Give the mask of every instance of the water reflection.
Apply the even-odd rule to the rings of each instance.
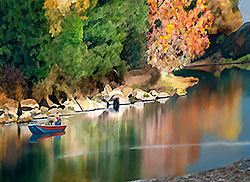
[[[3,125],[0,125],[0,163],[7,167],[15,167],[22,153],[22,146],[27,144],[28,138],[25,134],[26,133],[21,133],[20,126],[21,125],[11,125],[3,127]]]
[[[61,132],[54,133],[52,134],[48,134],[38,135],[34,134],[30,137],[29,142],[30,143],[36,143],[41,140],[48,138],[55,137],[55,139],[59,140],[59,141],[61,140],[61,136],[65,134],[65,131],[61,131]]]
[[[143,131],[142,140],[142,144],[146,146],[155,145],[197,144],[201,142],[202,138],[205,134],[216,135],[218,140],[236,141],[241,129],[241,111],[242,85],[240,79],[234,76],[231,81],[231,85],[222,85],[217,92],[209,92],[205,85],[194,93],[188,98],[179,98],[176,102],[173,108],[167,107],[157,107],[157,109],[153,111],[150,118],[144,118],[148,120]],[[186,170],[186,167],[195,162],[199,158],[200,146],[188,145],[183,145],[183,147],[171,147],[160,149],[147,149],[143,150],[143,172],[144,176],[150,177],[152,176],[161,177],[165,175],[172,176],[184,174]]]
[[[48,181],[123,181],[142,178],[149,178],[180,175],[185,174],[190,166],[197,164],[202,165],[202,169],[209,169],[206,164],[210,163],[204,153],[208,153],[215,156],[228,150],[228,146],[234,146],[239,152],[234,155],[237,160],[250,154],[243,148],[250,145],[248,131],[242,128],[250,128],[250,115],[246,108],[242,110],[242,100],[249,99],[248,89],[250,73],[245,71],[230,70],[221,74],[221,78],[217,78],[205,73],[198,75],[201,81],[199,85],[189,90],[189,96],[166,100],[166,104],[156,103],[137,103],[132,106],[121,106],[118,113],[110,110],[80,114],[75,116],[66,122],[68,126],[66,133],[59,141],[52,137],[44,139],[34,144],[29,144],[28,141],[31,135],[26,126],[19,126],[13,125],[0,127],[0,178],[4,181],[19,181],[44,181],[43,175],[48,176]],[[249,115],[248,120],[242,121],[242,114]],[[200,171],[199,166],[193,171]],[[225,164],[213,162],[220,166]],[[239,135],[244,136],[239,139]],[[228,155],[229,160],[232,160]]]

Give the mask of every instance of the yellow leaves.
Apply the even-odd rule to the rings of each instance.
[[[88,18],[85,16],[84,16],[79,17],[83,20],[87,20]]]
[[[91,4],[90,0],[45,0],[44,7],[45,8],[46,8],[45,16],[47,16],[49,17],[48,22],[50,26],[50,30],[49,32],[51,33],[52,37],[57,34],[61,31],[61,22],[63,21],[64,17],[70,14],[71,13],[76,13],[82,20],[86,20],[87,18],[85,15],[88,9],[91,8]],[[97,0],[92,0],[92,6],[95,6],[97,2]]]
[[[90,1],[89,0],[85,0],[84,3],[85,10],[86,9],[90,7]]]
[[[208,49],[210,45],[210,41],[208,41],[206,48],[207,49]]]
[[[45,8],[57,8],[58,4],[57,5],[57,1],[51,0],[47,0],[46,2],[45,0],[44,7]]]

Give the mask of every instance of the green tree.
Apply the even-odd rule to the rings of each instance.
[[[87,51],[87,46],[82,42],[83,32],[83,21],[76,15],[70,15],[66,17],[62,23],[62,29],[58,36],[57,34],[54,41],[50,43],[50,45],[44,53],[44,57],[45,57],[47,62],[51,64],[56,64],[66,73],[70,75],[79,76],[88,76],[84,74],[84,66],[83,68],[84,60],[84,56],[86,55]]]
[[[52,64],[56,64],[67,74],[79,77],[87,77],[92,76],[101,77],[113,69],[117,71],[119,74],[123,74],[127,68],[126,69],[126,64],[132,68],[139,67],[140,63],[146,63],[146,34],[148,30],[148,8],[146,0],[140,0],[134,1],[130,0],[126,1],[118,0],[120,1],[99,1],[95,8],[88,10],[87,19],[83,19],[77,14],[73,13],[64,16],[63,21],[59,24],[62,28],[59,34],[54,34],[55,39],[51,44],[45,55],[47,62]]]
[[[143,65],[143,63],[146,63],[146,34],[149,30],[148,15],[148,6],[146,0],[129,0],[125,1],[121,0],[111,1],[107,1],[101,0],[98,4],[94,9],[89,12],[88,17],[84,26],[84,40],[88,43],[88,47],[93,50],[101,48],[104,51],[102,54],[111,61],[112,57],[116,57],[116,62],[112,62],[111,64],[117,63],[114,65],[117,66],[119,60],[123,60],[132,68],[138,67],[138,65]],[[108,47],[107,52],[101,47],[105,48]],[[115,52],[111,52],[109,51],[115,48]]]
[[[44,1],[42,0],[20,0],[16,1],[12,0],[2,0],[0,3],[0,66],[2,63],[13,64],[16,68],[20,68],[25,74],[27,80],[35,82],[42,78],[46,77],[49,70],[49,66],[44,60],[42,53],[46,48],[51,40],[48,30],[47,20],[44,16],[44,10],[42,9]]]

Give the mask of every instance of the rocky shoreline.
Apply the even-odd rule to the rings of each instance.
[[[30,98],[19,101],[13,99],[7,98],[1,102],[2,104],[0,108],[0,124],[4,124],[16,122],[19,123],[25,123],[40,119],[49,119],[57,112],[62,116],[70,116],[82,112],[88,112],[92,111],[105,110],[109,108],[116,109],[115,107],[126,105],[132,105],[137,102],[156,102],[165,103],[170,98],[174,96],[183,96],[187,94],[186,89],[198,83],[198,79],[191,77],[185,78],[172,75],[171,74],[163,76],[157,80],[153,86],[152,82],[154,79],[154,74],[149,74],[149,72],[144,70],[133,70],[124,75],[124,84],[113,88],[107,83],[102,91],[93,97],[87,97],[80,94],[76,97],[66,97],[65,101],[61,102],[55,95],[45,97],[41,99],[42,101],[38,103],[34,98]]]
[[[114,108],[114,100],[118,98],[119,106],[126,105],[131,105],[137,102],[154,102],[158,101],[160,102],[165,101],[171,97],[177,95],[174,91],[169,94],[165,92],[161,92],[159,93],[155,91],[149,93],[144,91],[140,89],[131,89],[127,88],[122,91],[117,89],[115,90],[110,90],[109,92],[91,99],[88,97],[77,99],[68,100],[62,104],[58,105],[54,103],[49,107],[41,106],[33,99],[26,99],[21,101],[19,106],[18,101],[11,99],[7,99],[5,106],[5,108],[0,110],[0,123],[6,124],[14,122],[23,123],[30,122],[34,120],[52,118],[57,111],[62,116],[70,116],[78,113],[95,111],[100,110],[104,110],[110,107]],[[128,96],[124,96],[125,93]],[[103,99],[106,98],[107,100]]]
[[[185,176],[170,177],[158,179],[138,180],[132,181],[135,182],[188,182],[192,181],[213,182],[224,182],[222,181],[229,182],[249,182],[250,180],[250,158],[246,158],[248,159],[244,159],[237,161],[226,167],[209,170],[208,171],[191,174],[183,175]]]

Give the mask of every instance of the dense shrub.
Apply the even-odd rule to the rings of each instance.
[[[88,18],[84,24],[84,41],[87,42],[88,48],[93,51],[93,62],[103,62],[100,66],[95,68],[101,70],[103,66],[107,70],[111,70],[112,65],[116,66],[123,61],[129,66],[129,69],[141,67],[145,66],[146,60],[146,34],[149,30],[148,13],[148,6],[146,0],[125,0],[127,1],[119,0],[114,1],[102,1],[92,10],[88,13]]]
[[[117,76],[116,72],[112,71],[108,73],[104,76],[100,78],[95,78],[94,76],[86,77],[81,77],[77,78],[71,75],[66,74],[66,73],[56,65],[53,65],[47,78],[42,81],[39,81],[37,85],[32,89],[33,93],[33,97],[39,102],[43,99],[47,98],[51,95],[55,96],[60,103],[62,103],[67,99],[71,99],[76,97],[87,96],[94,96],[103,90],[104,86],[108,83],[111,83],[111,86],[117,86],[121,83],[121,79]]]
[[[19,69],[14,68],[14,66],[12,65],[3,65],[2,69],[1,67],[0,70],[0,93],[3,93],[9,98],[15,99],[20,101],[21,99],[26,98],[28,93],[28,89],[24,76],[23,72]]]
[[[0,89],[0,110],[2,108],[7,101],[7,97],[5,93],[3,93]]]
[[[35,82],[41,78],[45,78],[47,74],[49,69],[49,65],[44,61],[44,58],[41,53],[43,52],[48,45],[47,45],[51,38],[48,32],[48,26],[46,22],[46,18],[44,15],[44,10],[42,9],[44,1],[42,0],[20,0],[16,1],[8,0],[1,0],[0,5],[0,65],[5,63],[9,64],[13,64],[16,68],[20,68],[25,74],[26,79]]]

